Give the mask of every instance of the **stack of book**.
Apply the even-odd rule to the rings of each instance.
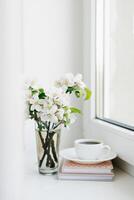
[[[63,160],[59,169],[58,178],[62,180],[87,180],[104,181],[110,181],[113,179],[114,175],[113,170],[113,166],[111,161],[107,161],[97,164],[81,164],[66,160]]]

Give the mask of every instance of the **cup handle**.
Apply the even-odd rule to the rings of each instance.
[[[105,150],[109,150],[110,152],[111,148],[109,145],[103,145],[102,149]]]
[[[108,145],[103,145],[101,154],[103,155],[101,156],[105,156],[104,157],[108,155],[111,149],[112,148]]]

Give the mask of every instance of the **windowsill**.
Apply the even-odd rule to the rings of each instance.
[[[34,163],[35,164],[29,163],[33,166],[27,166],[27,169],[25,173],[25,187],[24,196],[26,200],[33,199],[31,200],[43,199],[47,199],[52,200],[56,199],[61,200],[75,199],[80,200],[84,197],[91,199],[98,200],[103,200],[107,198],[110,200],[120,200],[118,199],[125,200],[133,200],[134,194],[133,186],[134,184],[134,178],[121,170],[117,168],[115,171],[115,179],[111,182],[107,182],[85,181],[65,181],[57,180],[56,174],[55,176],[45,176],[38,174],[37,167],[38,166]]]

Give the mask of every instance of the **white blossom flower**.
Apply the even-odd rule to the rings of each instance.
[[[72,73],[69,73],[65,75],[64,84],[68,87],[72,87],[74,84],[74,77]]]
[[[44,101],[45,103],[44,99],[39,99],[38,101],[39,105],[45,106],[44,105]]]
[[[39,112],[42,111],[42,107],[41,106],[37,104],[33,104],[31,107],[31,111],[34,111],[35,110]]]
[[[74,84],[74,77],[72,73],[69,73],[64,76],[66,77],[63,77],[57,81],[55,82],[55,86],[61,88],[68,87],[72,87]]]
[[[58,119],[57,116],[53,115],[51,116],[49,116],[49,120],[53,123],[56,123],[54,124],[58,123]]]
[[[35,80],[25,80],[25,84],[26,88],[31,87],[36,88],[34,87],[39,87],[37,85],[37,81]]]
[[[72,73],[67,73],[69,74],[66,74],[64,78],[62,78],[57,81],[56,80],[55,86],[59,88],[63,88],[63,90],[65,86],[66,88],[69,87],[76,87],[76,86],[82,89],[84,89],[86,85],[85,84],[82,80],[82,76],[81,74],[77,74],[75,77]]]
[[[75,122],[76,118],[74,114],[72,113],[75,113],[75,108],[73,112],[71,109],[70,102],[70,94],[74,92],[75,96],[77,91],[78,92],[82,92],[80,93],[84,94],[84,92],[80,90],[85,90],[86,86],[82,79],[82,75],[78,73],[75,77],[71,72],[55,82],[56,87],[51,88],[48,92],[45,89],[45,94],[43,97],[39,95],[41,90],[40,87],[36,87],[32,82],[32,86],[28,86],[27,98],[28,110],[32,111],[36,110],[36,119],[33,112],[29,112],[29,118],[34,119],[36,122],[37,118],[43,126],[42,127],[46,126],[48,130],[48,126],[46,122],[47,122],[51,123],[50,128],[51,126],[51,129],[55,127],[59,128],[63,126],[67,127],[71,124]],[[76,110],[78,110],[77,107]]]
[[[76,85],[82,89],[84,89],[86,85],[85,84],[82,80],[82,75],[80,74],[78,74],[74,77],[74,81]]]
[[[65,105],[63,106],[69,106],[70,103],[68,98],[68,94],[63,94],[63,96],[56,97],[55,96],[54,101],[57,105],[61,106]]]
[[[49,111],[50,116],[51,115],[54,115],[56,112],[58,108],[57,105],[53,105]]]
[[[38,115],[40,116],[38,117],[40,117],[42,122],[44,122],[48,121],[48,116],[43,113],[42,113]]]
[[[45,109],[48,107],[48,103],[45,99],[45,101],[43,101],[43,106],[42,104],[44,110]]]
[[[56,113],[56,117],[57,116],[59,120],[63,120],[64,112],[65,112],[63,108],[58,109],[58,112]]]
[[[53,102],[54,103],[58,105],[58,106],[67,105],[65,106],[69,105],[70,101],[69,100],[69,95],[64,92],[62,88],[54,88],[50,90],[49,93],[46,94],[49,95],[50,98]]]
[[[60,80],[62,79],[55,81],[55,85],[54,83],[55,87],[59,88],[63,86],[64,85],[63,81],[64,83],[64,80]]]
[[[29,100],[30,104],[34,104],[38,103],[39,99],[38,94],[37,93],[33,95]]]
[[[52,87],[52,88],[46,91],[46,95],[50,98],[54,98],[52,97],[57,96],[62,95],[60,94],[64,92],[63,91],[62,88],[60,88]]]
[[[77,85],[79,88],[84,89],[86,87],[85,83],[81,81],[82,82],[78,82]]]
[[[71,114],[71,111],[69,107],[66,111],[66,114],[69,114],[67,115]]]

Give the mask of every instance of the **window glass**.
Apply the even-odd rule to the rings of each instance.
[[[96,76],[97,86],[97,113],[97,117],[106,120],[116,123],[120,125],[132,128],[134,127],[134,0],[129,0],[125,1],[119,0],[97,0],[96,9],[96,66],[97,72]]]

